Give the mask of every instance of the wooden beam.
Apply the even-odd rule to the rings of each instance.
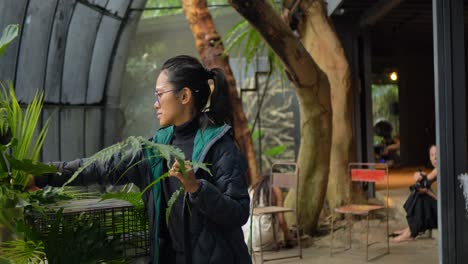
[[[374,24],[379,20],[404,1],[405,0],[380,0],[370,8],[365,11],[363,15],[361,17],[359,21],[359,27],[365,27],[370,26]]]

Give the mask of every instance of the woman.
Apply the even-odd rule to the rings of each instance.
[[[154,158],[154,153],[147,149],[131,160],[122,160],[122,154],[117,154],[110,161],[93,164],[80,175],[74,184],[88,184],[92,182],[116,181],[125,169],[142,159],[149,161],[136,164],[126,175],[125,181],[144,187],[167,171],[172,177],[162,181],[144,194],[143,198],[148,213],[150,228],[151,263],[252,263],[245,244],[241,227],[247,221],[249,214],[249,197],[245,180],[246,170],[245,162],[236,145],[231,134],[231,127],[226,124],[232,118],[227,97],[227,82],[221,69],[206,70],[198,60],[189,56],[177,56],[164,63],[156,82],[154,107],[161,126],[153,138],[153,142],[172,145],[181,149],[185,155],[195,161],[210,164],[211,175],[201,170],[192,170],[190,162],[186,162],[187,175],[182,176],[178,162],[173,162],[169,169],[160,158]],[[170,196],[182,186],[186,189],[185,195],[181,195],[174,203],[167,226],[165,219],[165,209]],[[68,163],[58,163],[58,169],[66,176],[70,176],[84,161],[79,160]],[[42,186],[46,184],[60,185],[66,177],[49,176],[36,179],[37,185]],[[211,93],[209,80],[214,82],[214,89]],[[113,173],[108,177],[104,177],[109,171]]]
[[[262,243],[262,248],[267,250],[279,247],[291,248],[293,239],[289,232],[288,226],[284,217],[284,213],[278,213],[274,218],[271,214],[259,216],[252,215],[252,217],[242,228],[244,232],[245,241],[248,246],[252,246],[253,251],[260,251],[260,234],[258,221],[261,221],[262,231],[261,229]],[[283,195],[282,190],[278,187],[271,188],[269,183],[270,181],[271,173],[264,173],[260,181],[255,184],[249,191],[251,202],[253,208],[269,206],[270,191],[272,191],[271,201],[272,205],[283,207]],[[280,228],[282,232],[279,231]]]
[[[437,197],[431,189],[431,184],[437,180],[437,149],[435,145],[432,145],[429,150],[429,154],[431,163],[434,168],[427,176],[420,171],[414,174],[415,184],[411,188],[412,192],[405,203],[404,208],[407,213],[408,228],[394,232],[393,234],[398,235],[391,241],[397,243],[405,241],[414,240],[418,234],[424,232],[429,229],[437,228]]]

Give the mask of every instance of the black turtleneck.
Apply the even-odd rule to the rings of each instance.
[[[184,241],[190,241],[189,235],[190,231],[186,230],[190,224],[184,222],[184,213],[183,201],[184,195],[182,194],[177,199],[172,208],[167,229],[170,235],[172,245],[175,255],[170,262],[173,263],[190,263],[190,252],[186,252],[190,249],[190,244],[185,245]],[[197,119],[193,119],[183,124],[175,127],[171,145],[180,149],[185,155],[186,160],[191,160],[194,144],[194,140],[199,127]],[[171,177],[166,180],[162,181],[164,200],[165,207],[174,192],[179,189],[181,185],[178,179]],[[160,219],[165,222],[165,210],[162,210],[163,212]]]
[[[191,160],[193,151],[194,141],[197,131],[199,127],[197,119],[193,119],[183,124],[174,127],[174,133],[171,145],[181,149],[185,155],[187,160]]]

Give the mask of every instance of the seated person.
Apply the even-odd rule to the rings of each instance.
[[[260,237],[258,220],[261,220],[262,234],[262,249],[271,249],[281,247],[285,247],[289,248],[293,246],[291,243],[292,239],[283,213],[277,213],[274,218],[270,213],[269,215],[257,216],[252,215],[247,222],[242,228],[244,232],[244,238],[247,245],[250,249],[250,241],[252,241],[252,247],[254,251],[260,250]],[[270,188],[269,179],[270,181],[270,173],[265,173],[262,177],[260,181],[253,186],[249,188],[249,193],[251,200],[251,208],[269,206],[269,196],[270,189],[273,191],[272,196],[272,205],[279,206],[283,206],[283,194],[281,189],[277,187]],[[276,230],[272,230],[274,226]]]
[[[397,231],[392,234],[398,235],[392,239],[392,242],[398,243],[403,241],[414,240],[418,234],[424,232],[429,229],[437,228],[437,196],[431,189],[431,184],[437,180],[437,149],[435,145],[432,145],[429,150],[429,154],[431,163],[434,168],[428,175],[426,175],[420,171],[414,174],[415,184],[410,187],[411,191],[412,191],[404,205],[404,208],[407,213],[407,217],[408,227],[402,230]]]
[[[393,127],[389,121],[385,120],[381,120],[375,124],[374,129],[375,135],[381,137],[382,139],[379,145],[374,146],[374,150],[376,158],[376,160],[387,163],[388,167],[399,166],[400,160],[400,139],[398,135],[392,136]]]
[[[395,135],[391,141],[390,141],[385,145],[383,150],[382,157],[386,162],[389,167],[395,166],[399,166],[400,160],[400,139],[398,135]]]

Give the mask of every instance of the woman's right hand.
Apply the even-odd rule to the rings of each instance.
[[[415,182],[417,182],[421,181],[423,177],[422,176],[420,171],[416,172],[415,172],[413,177],[414,177]]]

